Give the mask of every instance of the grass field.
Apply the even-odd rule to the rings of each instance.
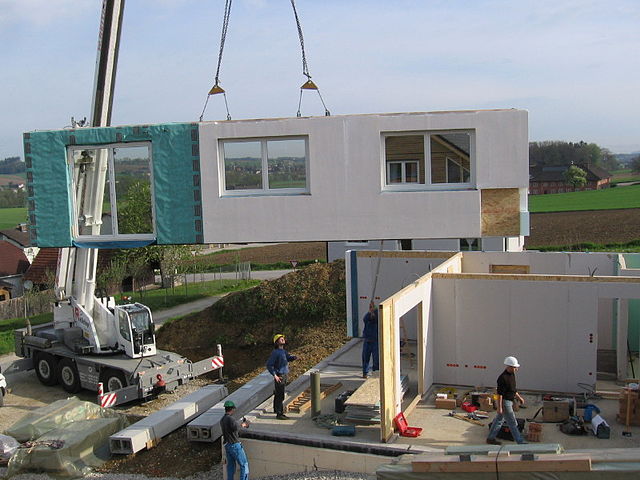
[[[558,194],[534,195],[529,195],[529,212],[534,213],[571,211],[596,210],[603,210],[627,208],[640,208],[640,185],[620,187],[599,190],[593,190]]]
[[[27,219],[27,208],[0,208],[0,230],[12,228],[16,227],[20,223],[25,223]]]
[[[135,292],[126,292],[124,296],[131,297],[131,301],[118,300],[118,303],[140,302],[148,306],[153,312],[165,309],[206,297],[220,295],[253,287],[259,284],[260,280],[239,281],[225,279],[184,285],[170,289],[162,289],[147,291],[142,296]],[[24,318],[15,318],[13,319],[0,320],[0,355],[13,352],[14,348],[14,330],[25,326]],[[31,325],[37,325],[53,321],[53,313],[46,313],[30,317]]]
[[[172,289],[158,289],[140,292],[127,292],[123,295],[132,299],[126,301],[118,299],[116,303],[123,304],[121,303],[140,302],[147,306],[154,312],[197,300],[202,298],[220,295],[234,291],[242,290],[253,287],[259,284],[261,280],[252,280],[238,281],[231,279],[223,279],[204,282],[193,283],[177,286]]]
[[[624,182],[640,182],[640,173],[634,172],[630,169],[620,169],[622,170],[617,170],[610,172],[612,175],[611,184],[616,184]]]

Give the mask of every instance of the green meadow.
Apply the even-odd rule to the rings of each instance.
[[[592,190],[566,193],[529,196],[529,212],[536,213],[588,210],[604,210],[630,208],[640,208],[640,185],[634,185],[632,186],[618,187],[599,190]]]

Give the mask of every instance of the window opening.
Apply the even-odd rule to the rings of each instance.
[[[307,174],[308,144],[306,136],[305,137],[287,138],[236,140],[225,140],[221,142],[223,168],[224,190],[226,194],[269,193],[306,193],[308,189]]]
[[[385,186],[400,189],[410,189],[469,186],[472,181],[473,155],[472,132],[427,132],[419,134],[387,134],[384,139],[385,157]]]
[[[141,239],[153,239],[154,233],[150,144],[136,144],[135,145],[100,147],[74,147],[70,149],[69,158],[74,187],[75,237],[89,237],[106,238],[123,237]]]

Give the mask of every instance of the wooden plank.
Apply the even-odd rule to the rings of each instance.
[[[298,413],[302,413],[311,407],[311,389],[309,388],[288,402],[286,409],[290,412]],[[325,398],[330,394],[342,387],[342,383],[340,382],[334,384],[321,384],[320,400]]]
[[[412,462],[412,471],[417,473],[436,472],[448,472],[459,473],[482,472],[492,473],[499,472],[585,472],[591,470],[591,456],[580,454],[544,454],[538,455],[536,460],[522,460],[519,455],[508,456],[501,454],[498,458],[480,457],[475,457],[470,461],[460,461],[459,457],[450,455],[418,455]]]

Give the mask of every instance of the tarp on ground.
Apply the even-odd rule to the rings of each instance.
[[[9,461],[8,470],[8,476],[29,472],[45,472],[60,476],[73,477],[80,477],[89,473],[92,467],[97,467],[110,458],[108,443],[109,437],[127,426],[128,422],[124,415],[119,415],[115,417],[76,421],[61,428],[54,429],[43,435],[36,441],[28,442],[16,451]]]
[[[121,415],[112,410],[103,408],[96,404],[89,402],[81,401],[76,397],[69,397],[71,398],[59,400],[30,412],[4,432],[22,443],[25,442],[35,440],[52,430],[65,427],[77,421],[94,419],[119,417]]]

